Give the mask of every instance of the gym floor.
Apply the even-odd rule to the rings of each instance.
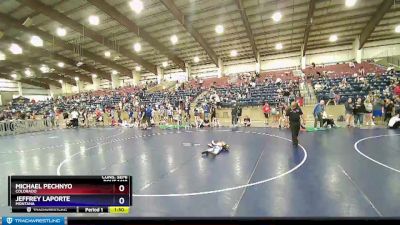
[[[125,128],[83,128],[50,131],[12,136],[0,137],[0,194],[1,198],[0,215],[10,215],[10,209],[7,205],[7,175],[133,175],[133,204],[129,216],[140,217],[335,217],[400,217],[400,131],[383,129],[352,129],[340,128],[314,132],[300,132],[300,147],[293,147],[290,140],[290,131],[286,129],[256,128],[230,128],[175,130],[163,130],[156,128],[145,130]],[[202,157],[201,153],[211,140],[224,140],[231,146],[230,152],[221,154],[215,157]]]

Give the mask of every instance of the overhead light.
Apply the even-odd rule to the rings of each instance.
[[[222,34],[224,32],[224,28],[223,25],[217,25],[215,28],[216,33],[218,34]]]
[[[400,33],[400,25],[397,25],[395,29],[396,34],[397,33]],[[0,60],[1,60],[1,59],[0,58]]]
[[[75,79],[74,77],[75,81],[79,81],[79,77],[75,77]]]
[[[197,63],[200,61],[199,57],[197,56],[194,57],[194,62]]]
[[[58,62],[58,65],[57,63],[58,67],[63,68],[64,67],[64,63],[62,62]]]
[[[99,17],[95,15],[90,15],[88,19],[90,24],[95,26],[99,25],[100,21]]]
[[[338,38],[336,34],[334,34],[330,36],[329,39],[330,42],[335,42],[339,39]]]
[[[14,54],[22,54],[23,50],[22,49],[18,44],[12,43],[10,46],[9,50]]]
[[[64,80],[59,80],[59,84],[60,82],[62,85],[63,81]]]
[[[92,74],[92,78],[97,78],[97,74]]]
[[[66,35],[66,29],[60,27],[56,29],[56,31],[57,35],[61,37]]]
[[[48,73],[50,69],[49,68],[47,65],[41,65],[40,70],[42,73]]]
[[[31,70],[27,68],[27,70],[26,68],[24,72],[27,77],[33,76],[32,75],[32,74]]]
[[[281,50],[283,47],[282,43],[277,43],[275,47],[276,49],[277,50]]]
[[[129,2],[129,5],[134,12],[139,13],[143,10],[143,3],[139,0],[133,0]]]
[[[275,12],[272,16],[271,18],[276,22],[280,21],[282,17],[282,14],[279,12]]]
[[[112,70],[112,75],[117,75],[118,73],[118,71],[114,70]]]
[[[14,79],[17,79],[17,74],[13,73],[12,75],[11,73],[11,77]]]
[[[4,53],[0,51],[0,61],[7,59],[6,58],[5,54]]]
[[[168,65],[168,61],[167,63],[166,61],[162,63],[162,65],[165,69]]]
[[[30,40],[30,42],[33,46],[38,47],[42,47],[43,45],[43,40],[38,36],[32,36]]]
[[[134,49],[136,52],[140,52],[141,50],[141,44],[139,43],[135,43],[134,45]]]
[[[137,72],[141,71],[141,67],[140,66],[136,66],[135,69]]]
[[[235,50],[232,50],[230,53],[231,58],[232,57],[236,57],[238,54],[239,53]]]
[[[170,39],[172,44],[174,44],[175,45],[178,41],[178,37],[176,35],[172,35]]]
[[[109,51],[105,51],[104,53],[105,57],[110,57],[111,56],[111,52]]]
[[[345,3],[346,6],[348,7],[352,7],[356,4],[357,0],[346,0]]]

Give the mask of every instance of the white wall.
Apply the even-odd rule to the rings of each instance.
[[[0,91],[14,92],[18,92],[18,89],[17,82],[11,80],[1,79],[0,80]]]
[[[300,50],[299,52],[295,52],[283,54],[264,56],[260,58],[261,64],[261,70],[264,71],[272,70],[285,69],[297,67],[299,67],[301,64],[299,56],[300,54]]]
[[[399,56],[400,54],[400,39],[393,39],[395,40],[390,40],[380,41],[368,43],[364,46],[363,53],[363,59],[373,59],[386,57]]]
[[[49,91],[46,89],[22,83],[22,91],[23,95],[42,95],[49,96]],[[12,80],[0,79],[0,92],[4,91],[9,92],[17,92],[18,94],[18,84],[17,82]]]
[[[164,79],[167,81],[177,81],[181,83],[186,81],[186,72],[181,70],[182,69],[174,69],[172,70],[168,70],[164,71]]]
[[[140,79],[140,83],[142,84],[146,84],[144,83],[151,81],[155,82],[153,81],[157,82],[157,75],[150,73],[146,73],[142,74],[142,75]]]
[[[252,57],[251,59],[245,59],[232,61],[224,62],[223,65],[223,74],[226,75],[238,73],[248,72],[252,72],[256,70],[256,66],[255,61]]]
[[[352,46],[353,45],[348,45],[346,46],[342,46],[325,48],[313,50],[310,50],[306,52],[306,65],[310,65],[314,62],[316,64],[328,64],[347,61],[353,60],[355,58],[354,53]]]
[[[111,88],[111,82],[107,80],[104,80],[104,79],[100,81],[100,89],[106,89]]]
[[[214,64],[205,64],[207,65],[202,65],[192,66],[191,71],[191,77],[196,77],[202,78],[217,77],[218,75],[218,69],[216,65]]]

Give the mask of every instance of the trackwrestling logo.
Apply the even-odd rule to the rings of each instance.
[[[49,224],[54,225],[64,225],[64,217],[4,217],[2,218],[2,222],[4,225],[6,224],[11,225],[45,225]]]

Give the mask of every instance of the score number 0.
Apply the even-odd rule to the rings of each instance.
[[[118,188],[118,189],[120,192],[124,192],[125,190],[125,186],[124,185],[120,185]],[[124,197],[120,197],[119,200],[119,204],[122,205],[126,202],[125,201]]]

